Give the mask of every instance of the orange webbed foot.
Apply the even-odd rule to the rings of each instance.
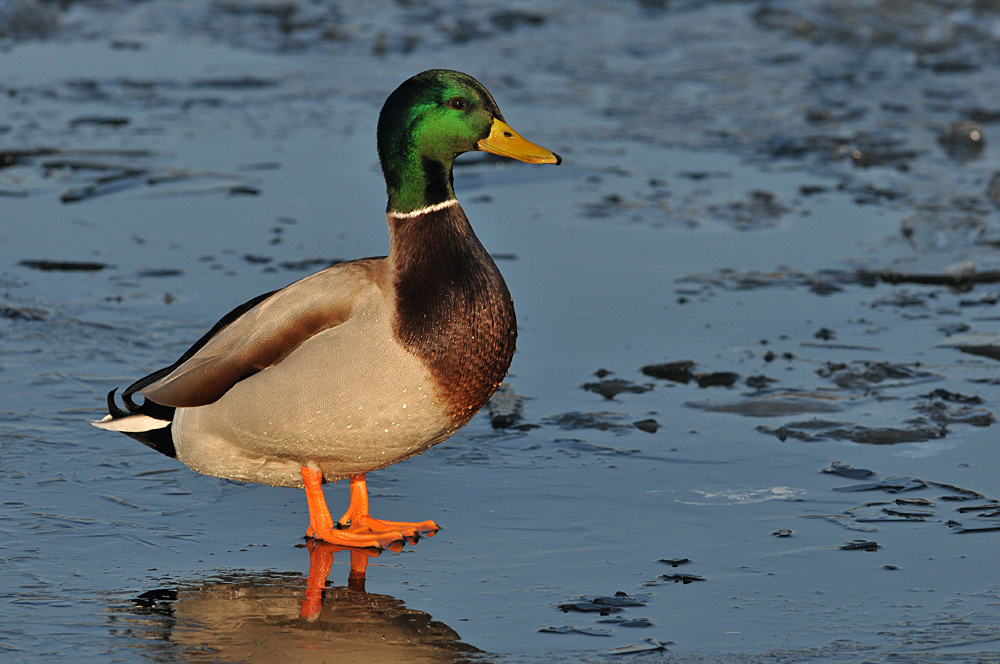
[[[369,515],[367,487],[364,475],[351,477],[351,499],[349,509],[336,525],[330,516],[321,487],[323,479],[322,470],[303,466],[301,470],[309,507],[310,523],[305,536],[339,546],[359,548],[372,547],[381,549],[392,548],[394,543],[415,542],[422,536],[433,536],[440,528],[434,521],[412,522],[379,521]]]
[[[392,531],[382,533],[366,532],[355,532],[333,528],[328,531],[315,531],[309,536],[326,543],[347,548],[364,548],[387,549],[393,548],[393,544],[400,544],[406,541],[406,536],[400,532]]]
[[[350,526],[345,526],[343,518],[337,525],[341,528],[347,528],[348,532],[355,531],[361,532],[382,533],[397,532],[401,534],[408,540],[416,540],[423,536],[432,537],[441,529],[434,521],[412,522],[401,522],[380,520],[367,515],[355,515],[349,519]]]
[[[368,497],[366,481],[364,476],[353,476],[351,480],[351,497],[350,506],[338,523],[339,528],[352,532],[360,532],[383,533],[398,532],[405,536],[407,540],[414,542],[422,536],[433,536],[440,528],[434,521],[410,522],[400,522],[376,519],[370,516],[368,508]]]

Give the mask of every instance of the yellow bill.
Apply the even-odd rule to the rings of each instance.
[[[553,152],[529,141],[519,135],[504,122],[494,118],[490,135],[478,142],[478,149],[498,155],[513,158],[524,162],[540,164],[545,163],[560,164],[562,160],[560,156]]]

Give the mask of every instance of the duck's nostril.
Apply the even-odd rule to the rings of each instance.
[[[507,138],[512,138],[513,136],[514,135],[510,132],[506,132],[505,130],[504,135],[504,137]]]

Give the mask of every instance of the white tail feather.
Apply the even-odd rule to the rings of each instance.
[[[151,417],[144,414],[135,414],[120,418],[114,418],[110,415],[105,416],[102,420],[90,422],[92,425],[102,429],[126,433],[136,433],[154,430],[164,428],[172,423],[168,420],[163,420]]]

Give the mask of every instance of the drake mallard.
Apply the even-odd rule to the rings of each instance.
[[[173,364],[136,381],[122,392],[124,408],[116,404],[114,389],[108,396],[109,414],[94,426],[124,433],[201,473],[226,479],[305,488],[309,510],[308,536],[341,546],[380,547],[438,531],[435,521],[412,523],[376,520],[369,515],[366,474],[417,454],[455,434],[483,406],[504,379],[515,350],[516,324],[513,302],[499,270],[475,234],[454,193],[452,167],[458,154],[481,150],[531,163],[561,163],[561,157],[520,137],[506,123],[491,94],[471,76],[450,70],[429,70],[408,79],[387,98],[378,119],[377,146],[388,195],[389,256],[339,263],[276,291],[259,296],[231,311]],[[320,484],[350,477],[350,507],[337,522],[331,518]]]

